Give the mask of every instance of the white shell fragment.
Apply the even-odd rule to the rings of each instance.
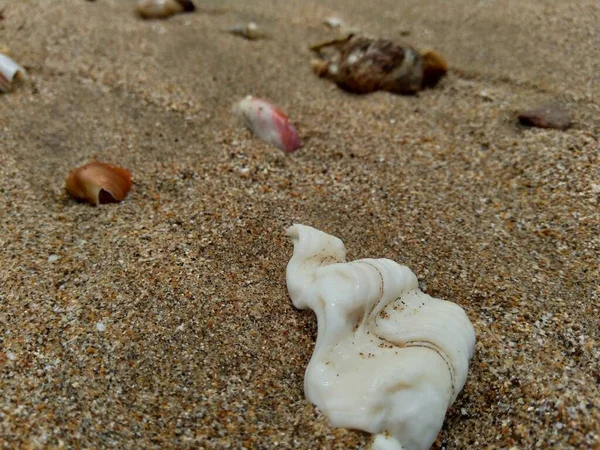
[[[256,40],[265,38],[268,36],[260,28],[255,22],[250,22],[246,24],[238,24],[228,29],[228,31],[232,34],[243,37],[244,39],[251,40]]]
[[[300,139],[295,128],[284,113],[276,107],[263,99],[251,96],[248,96],[234,105],[233,110],[234,114],[242,120],[248,129],[249,129],[257,136],[264,141],[288,153],[293,152],[298,149],[301,145]]]
[[[375,434],[373,450],[425,450],[430,448],[441,428],[447,408],[452,404],[465,384],[469,362],[475,348],[475,333],[472,325],[462,308],[453,303],[434,298],[419,290],[417,278],[411,270],[388,259],[368,259],[346,262],[346,250],[341,240],[311,227],[297,224],[286,230],[294,245],[293,255],[287,266],[287,286],[294,306],[301,309],[310,308],[317,314],[318,334],[313,355],[306,370],[304,388],[307,399],[323,411],[332,426],[359,429]]]
[[[0,91],[5,92],[11,91],[12,87],[13,81],[20,81],[26,79],[26,74],[25,69],[10,58],[4,54],[0,54]]]
[[[333,28],[341,28],[344,24],[343,20],[338,17],[332,16],[327,18],[324,22],[328,27]]]

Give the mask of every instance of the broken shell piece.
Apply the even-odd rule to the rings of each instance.
[[[305,373],[304,388],[306,398],[324,412],[332,426],[357,429],[376,434],[372,449],[428,450],[433,443],[442,425],[447,408],[455,401],[466,381],[469,362],[475,349],[475,333],[472,325],[462,308],[453,303],[431,297],[419,290],[417,277],[411,270],[388,259],[368,259],[346,262],[346,250],[341,240],[311,227],[297,224],[286,230],[295,247],[286,272],[287,286],[294,306],[301,309],[311,308],[317,316],[318,331],[314,352]]]
[[[123,201],[132,186],[132,175],[128,170],[115,165],[95,161],[77,168],[72,171],[66,181],[66,187],[69,194],[76,199],[89,202],[94,205]]]
[[[300,139],[295,128],[290,122],[287,116],[279,109],[265,100],[252,96],[248,96],[234,105],[233,111],[235,115],[242,119],[247,128],[264,141],[288,153],[293,152],[298,149],[301,145]]]
[[[352,27],[343,22],[343,20],[337,17],[328,17],[323,23],[333,30],[336,30],[338,35],[338,39],[347,39],[351,35],[355,35],[359,33],[359,28],[352,26]]]
[[[312,51],[320,52],[329,47],[335,50],[334,54],[312,63],[313,69],[319,76],[328,78],[335,82],[339,87],[353,93],[366,93],[383,90],[398,94],[413,94],[424,87],[435,85],[448,69],[444,59],[438,54],[434,52],[427,52],[423,55],[411,47],[404,47],[389,40],[368,38],[350,34],[346,39],[338,39],[311,47]]]
[[[26,79],[26,73],[24,68],[7,56],[0,53],[0,91],[5,92],[9,92],[12,88],[13,82],[19,82]]]
[[[166,18],[179,13],[195,11],[195,4],[190,0],[140,0],[136,7],[136,11],[141,18],[148,19],[157,19]]]
[[[250,22],[246,24],[239,24],[232,27],[227,30],[232,34],[237,35],[242,37],[248,40],[255,40],[267,38],[267,34],[260,30],[259,26],[254,22]]]

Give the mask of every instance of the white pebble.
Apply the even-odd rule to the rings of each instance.
[[[56,262],[59,258],[59,256],[54,254],[48,257],[48,262],[52,263]]]
[[[16,359],[16,355],[11,351],[7,351],[6,354],[7,358],[12,361],[14,361]]]
[[[106,325],[100,322],[98,322],[97,324],[96,322],[96,327],[97,331],[101,332],[105,331],[106,327]]]
[[[338,17],[333,16],[328,18],[327,18],[324,23],[331,28],[341,28],[343,24],[344,24],[342,19]]]

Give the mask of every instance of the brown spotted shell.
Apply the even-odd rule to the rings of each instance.
[[[424,87],[434,85],[447,71],[446,61],[439,54],[432,52],[420,53],[412,47],[400,45],[390,40],[356,36],[351,36],[344,40],[334,41],[313,47],[319,50],[327,46],[335,46],[337,53],[328,59],[313,61],[313,70],[320,76],[328,78],[335,82],[339,87],[353,93],[366,93],[383,90],[399,94],[411,94],[415,93]]]
[[[71,196],[79,200],[88,202],[96,206],[106,203],[119,202],[123,200],[131,188],[133,183],[130,171],[115,165],[95,161],[76,168],[71,172],[66,181],[66,189]]]

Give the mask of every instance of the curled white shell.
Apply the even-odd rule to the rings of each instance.
[[[332,426],[358,429],[376,434],[373,449],[427,450],[432,445],[442,425],[447,408],[453,403],[466,381],[469,361],[474,352],[475,336],[473,327],[463,310],[456,304],[431,297],[419,290],[417,278],[411,270],[388,259],[364,259],[346,263],[345,246],[340,239],[310,227],[296,224],[286,231],[294,243],[294,253],[287,267],[287,285],[293,304],[298,308],[310,308],[317,314],[318,334],[313,355],[306,370],[304,386],[306,398],[323,411]]]
[[[243,121],[247,128],[264,141],[281,149],[288,153],[293,152],[301,146],[300,138],[295,128],[284,113],[276,107],[265,100],[252,96],[248,96],[233,106],[233,113]]]
[[[25,69],[10,58],[4,54],[0,54],[0,91],[5,92],[9,92],[12,88],[13,81],[25,80],[26,74]]]

